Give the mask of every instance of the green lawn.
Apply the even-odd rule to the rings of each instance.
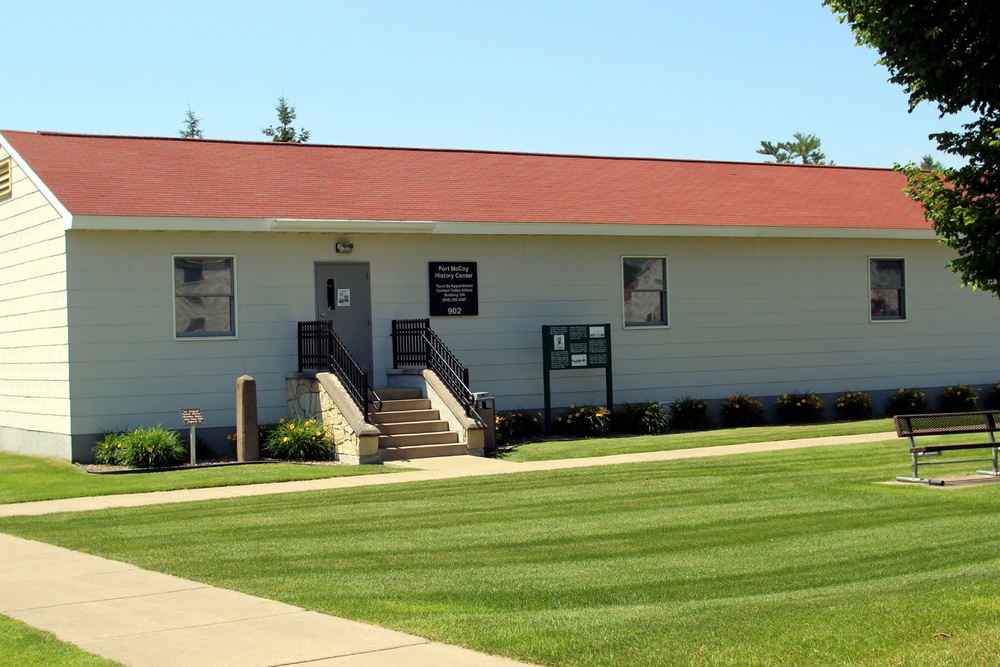
[[[58,459],[26,456],[0,452],[0,504],[76,497],[251,484],[390,472],[396,471],[382,466],[317,466],[282,463],[219,467],[145,473],[102,475],[90,474],[75,465]]]
[[[553,440],[524,444],[501,455],[504,459],[521,462],[573,458],[583,458],[621,454],[672,450],[749,443],[884,432],[893,432],[895,428],[892,419],[882,419],[856,422],[829,423],[798,426],[773,426],[677,433],[663,435],[591,439],[587,440]]]
[[[1000,608],[995,591],[1000,555],[998,484],[958,488],[879,484],[908,470],[905,444],[889,442],[700,459],[519,474],[73,514],[1,519],[0,530],[130,562],[144,567],[531,662],[566,665],[988,665],[1000,663]]]
[[[121,663],[105,659],[86,652],[73,645],[59,641],[52,634],[33,628],[6,616],[0,615],[0,664],[21,667],[113,667],[121,667]]]

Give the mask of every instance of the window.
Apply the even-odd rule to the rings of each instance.
[[[236,335],[234,277],[234,259],[230,257],[173,257],[175,317],[175,331],[177,337],[232,337]]]
[[[870,314],[871,321],[902,320],[906,319],[904,259],[878,259],[870,258],[869,263],[870,302],[871,309]]]
[[[647,326],[664,326],[668,325],[667,310],[666,258],[622,257],[624,326],[628,327]]]
[[[0,202],[12,196],[12,179],[11,158],[0,159]]]

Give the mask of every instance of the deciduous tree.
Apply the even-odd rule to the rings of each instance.
[[[931,2],[896,2],[892,0],[824,0],[841,21],[849,25],[859,45],[870,46],[880,53],[879,63],[888,69],[891,82],[901,85],[908,95],[910,110],[925,102],[935,104],[942,117],[968,110],[978,117],[962,126],[961,132],[943,132],[930,135],[942,152],[962,158],[965,166],[924,171],[912,163],[899,168],[908,176],[908,194],[922,205],[937,234],[958,254],[948,265],[959,275],[962,283],[1000,296],[1000,48],[1000,3],[968,0],[935,0]]]

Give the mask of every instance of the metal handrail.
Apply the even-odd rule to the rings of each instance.
[[[309,370],[330,372],[338,378],[352,399],[363,414],[366,422],[371,423],[369,405],[377,411],[382,409],[382,400],[370,386],[368,375],[355,360],[334,330],[331,322],[327,320],[298,322],[299,358],[299,372]]]
[[[469,387],[469,371],[431,328],[429,319],[414,319],[412,320],[394,320],[392,324],[393,358],[394,369],[404,366],[418,366],[434,371],[471,418],[474,412],[475,398]]]

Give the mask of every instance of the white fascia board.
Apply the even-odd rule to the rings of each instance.
[[[439,223],[431,221],[392,221],[370,220],[329,220],[307,219],[274,219],[271,231],[282,232],[307,232],[322,233],[326,232],[343,233],[391,233],[418,234],[435,233]]]
[[[273,220],[269,219],[237,218],[164,217],[100,216],[74,216],[72,223],[72,230],[107,231],[184,231],[207,232],[271,232]]]
[[[27,163],[0,133],[0,144],[17,165],[43,196],[57,212],[62,220],[64,230],[68,229],[72,226],[73,216],[68,210],[51,191]]]
[[[938,236],[931,230],[913,230],[858,228],[821,228],[717,225],[712,226],[698,225],[609,224],[549,223],[490,223],[474,222],[468,223],[442,222],[437,224],[434,234],[457,235],[478,235],[523,236],[538,235],[543,236],[675,237],[762,238],[826,238],[859,239],[930,240],[937,240]]]

